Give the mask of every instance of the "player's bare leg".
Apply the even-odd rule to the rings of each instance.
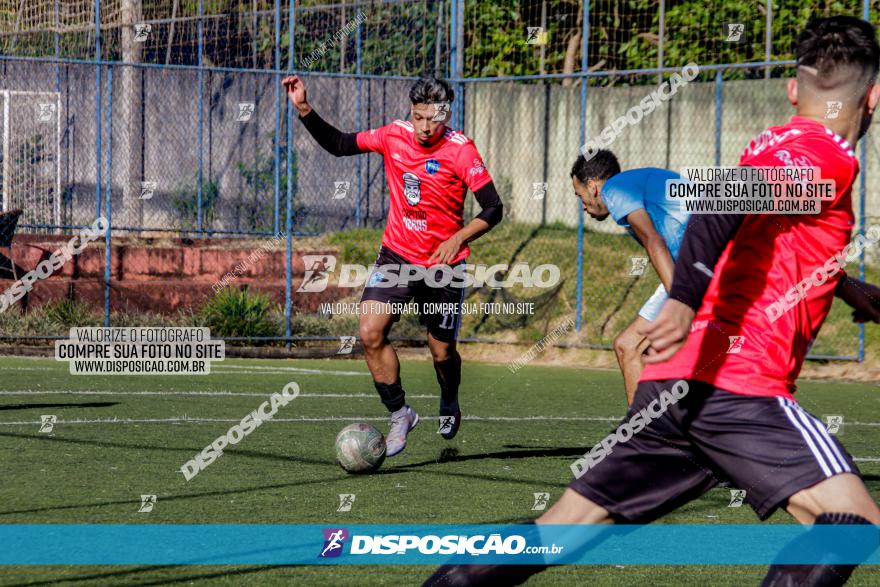
[[[427,338],[441,392],[439,427],[438,431],[442,437],[448,440],[454,438],[457,433],[461,423],[461,413],[458,400],[458,394],[461,378],[461,359],[456,347],[456,341],[444,341],[436,338],[429,332]]]
[[[562,525],[585,524],[609,524],[614,523],[608,511],[591,500],[568,487],[558,501],[553,504],[543,515],[536,519],[536,524],[558,524]]]
[[[880,509],[870,495],[862,480],[855,474],[845,473],[833,476],[809,488],[800,491],[789,498],[786,510],[802,524],[813,524],[818,516],[824,513],[849,513],[857,515],[876,525],[880,525]]]
[[[615,337],[613,344],[614,351],[624,378],[625,391],[628,406],[632,404],[638,383],[643,367],[642,356],[649,346],[648,340],[638,331],[651,323],[641,316],[637,316],[626,328]]]
[[[400,363],[396,352],[388,339],[391,328],[397,317],[391,313],[390,304],[373,300],[366,300],[361,302],[361,313],[359,319],[359,334],[364,350],[367,365],[375,381],[381,383],[392,384],[399,381]]]
[[[801,523],[818,527],[831,525],[844,526],[858,525],[863,526],[873,525],[874,538],[866,540],[864,544],[835,544],[831,546],[824,562],[820,564],[772,564],[761,587],[784,587],[790,585],[805,585],[840,586],[847,582],[857,565],[852,563],[853,557],[864,560],[876,547],[878,540],[876,527],[880,522],[880,511],[860,478],[851,472],[833,476],[791,496],[786,507],[787,511]],[[809,540],[810,532],[805,537],[794,540],[784,548],[783,553],[799,553],[805,548],[801,541]]]
[[[405,403],[405,393],[400,382],[400,363],[396,352],[388,339],[388,334],[397,317],[391,313],[389,304],[373,300],[361,301],[361,311],[359,323],[359,332],[367,363],[373,378],[375,386],[384,404],[391,414],[391,425],[386,440],[386,454],[390,457],[399,453],[405,448],[407,435],[418,423],[418,416],[414,410]]]

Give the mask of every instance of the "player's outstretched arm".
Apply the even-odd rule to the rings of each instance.
[[[658,317],[640,332],[648,338],[651,345],[644,359],[645,363],[660,363],[672,357],[683,345],[689,333],[691,322],[700,305],[713,276],[714,268],[724,249],[733,238],[745,216],[738,214],[724,215],[696,215],[691,217],[685,232],[673,273],[673,283],[669,293],[670,298],[664,305]]]
[[[853,320],[858,323],[871,322],[880,323],[880,287],[867,283],[844,274],[835,290],[835,295],[853,308]]]
[[[503,217],[503,206],[493,182],[491,181],[475,191],[474,195],[483,210],[478,215],[449,239],[443,242],[431,256],[431,260],[442,264],[446,264],[452,261],[464,245],[475,240],[493,228]]]
[[[299,113],[299,119],[319,145],[327,151],[335,156],[357,155],[366,152],[358,147],[356,137],[357,133],[343,133],[321,118],[308,102],[305,86],[302,79],[297,76],[289,76],[281,81],[287,92],[289,100]]]

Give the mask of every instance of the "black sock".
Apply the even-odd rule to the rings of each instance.
[[[440,386],[443,402],[447,404],[457,402],[459,386],[461,381],[461,358],[457,351],[454,351],[448,360],[440,362],[434,362],[434,366],[438,382]]]
[[[423,583],[423,587],[463,587],[520,585],[526,581],[532,576],[545,570],[550,566],[545,564],[529,565],[512,564],[508,565],[443,565]],[[540,535],[533,519],[522,524],[530,526],[522,532],[537,545],[540,541]]]
[[[423,587],[454,587],[499,586],[520,585],[534,575],[543,571],[548,567],[544,565],[533,565],[511,564],[509,565],[445,565],[441,567],[423,583]]]
[[[840,560],[845,553],[847,558],[858,558],[865,559],[877,548],[878,539],[874,538],[871,544],[859,545],[863,548],[854,552],[852,545],[824,544],[824,540],[819,539],[824,549],[825,564],[802,565],[792,564],[775,564],[771,565],[761,587],[836,587],[844,585],[858,565],[854,564],[841,564]],[[871,525],[868,520],[855,514],[845,513],[823,513],[816,517],[815,525]],[[816,548],[816,539],[810,540],[809,533],[785,546],[781,554],[790,553],[798,553]]]
[[[390,412],[394,412],[405,406],[405,392],[399,380],[392,384],[387,384],[373,381],[383,403]]]

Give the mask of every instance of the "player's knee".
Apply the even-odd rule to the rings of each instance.
[[[386,342],[385,332],[381,328],[377,328],[367,322],[360,325],[359,332],[360,338],[363,346],[366,351],[370,351],[380,349]]]
[[[454,350],[450,344],[436,344],[430,346],[433,361],[436,363],[443,363],[453,358]]]
[[[880,525],[880,510],[858,476],[850,473],[833,476],[813,486],[798,492],[791,496],[788,501],[788,510],[802,522],[810,522],[822,514],[829,512],[837,512],[856,515],[868,520],[873,524]]]
[[[613,342],[613,349],[617,356],[621,358],[627,358],[637,354],[638,341],[626,332],[622,332],[616,336]]]

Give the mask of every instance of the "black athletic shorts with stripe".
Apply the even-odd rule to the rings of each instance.
[[[436,287],[445,282],[443,272],[450,276],[453,266],[436,266],[426,269],[427,275],[425,279],[414,277],[405,284],[399,284],[389,287],[382,287],[382,283],[389,283],[389,279],[395,279],[390,274],[387,280],[383,274],[383,266],[387,266],[385,271],[399,274],[400,265],[415,265],[384,246],[380,250],[374,268],[362,294],[361,301],[371,300],[400,305],[414,303],[419,314],[419,321],[434,338],[446,342],[456,341],[461,321],[461,309],[466,288],[455,285],[461,285],[462,281],[452,277],[447,285]],[[463,259],[457,265],[465,263]]]
[[[722,390],[700,381],[687,380],[687,393],[673,404],[666,395],[667,410],[662,413],[660,397],[663,390],[669,391],[679,380],[643,382],[639,384],[633,403],[622,423],[629,422],[628,429],[640,428],[632,417],[643,409],[650,413],[647,425],[629,438],[626,429],[603,459],[585,459],[582,475],[570,484],[571,488],[604,508],[620,522],[649,523],[705,493],[721,480],[729,480],[735,487],[746,491],[745,500],[762,520],[787,503],[789,497],[836,474],[859,472],[850,455],[822,423],[794,401],[779,397],[747,396]]]

